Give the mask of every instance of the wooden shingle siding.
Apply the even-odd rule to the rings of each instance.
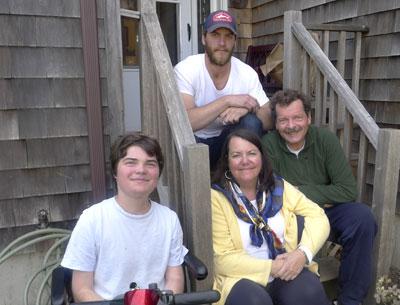
[[[360,74],[364,80],[371,79],[377,79],[381,80],[386,79],[400,79],[400,56],[391,56],[393,57],[366,58],[361,60],[361,72]],[[352,60],[346,60],[345,75],[345,79],[351,79],[351,68]]]
[[[80,0],[39,0],[3,0],[3,2],[8,2],[9,11],[4,11],[4,13],[9,13],[13,15],[26,15],[51,16],[55,16],[80,17]]]
[[[6,200],[0,200],[0,209],[3,213],[0,213],[0,229],[17,226],[22,226],[37,224],[37,214],[39,210],[44,209],[49,212],[49,221],[56,222],[75,219],[79,216],[83,209],[91,204],[89,192],[79,192],[81,193],[76,193],[57,195],[43,196]]]
[[[66,136],[78,136],[87,135],[87,131],[86,108],[67,108],[65,109],[36,109],[22,110],[18,111],[19,130],[20,138],[44,138]]]
[[[0,172],[0,200],[22,198],[47,195],[70,193],[85,192],[91,190],[90,173],[89,165],[81,165],[79,166],[57,167],[51,167],[35,169],[19,170],[6,170]]]
[[[23,17],[7,15],[0,15],[0,28],[2,29],[0,32],[0,45],[28,46],[35,46],[37,37],[35,29],[35,17]]]
[[[82,41],[80,23],[80,19],[76,18],[55,18],[35,17],[36,21],[37,46],[60,47],[82,47]]]
[[[84,80],[76,78],[63,79],[51,78],[14,78],[12,79],[0,79],[0,109],[4,110],[19,109],[48,108],[85,107]]]
[[[50,222],[76,219],[84,207],[92,204],[88,131],[82,40],[80,0],[3,0],[0,6],[0,182],[0,228],[16,227],[10,237],[15,238],[20,226],[27,226],[37,223],[37,212],[42,208],[48,210]],[[97,28],[99,49],[102,114],[104,119],[103,129],[106,159],[109,151],[111,126],[109,110],[108,70],[109,60],[106,50],[105,0],[97,0]],[[107,172],[107,189],[112,196],[112,182],[111,175]],[[7,243],[7,238],[2,238],[1,243]]]
[[[363,103],[366,108],[371,115],[377,123],[384,124],[382,123],[393,125],[395,126],[400,124],[400,103],[396,102],[372,101],[367,101]]]
[[[360,99],[364,101],[394,101],[392,102],[400,101],[400,79],[395,80],[391,79],[392,80],[385,80],[375,79],[373,80],[364,80],[360,85]],[[400,116],[398,122],[400,125]]]
[[[22,140],[11,140],[7,141],[0,141],[0,150],[1,154],[0,163],[0,171],[4,170],[15,169],[20,169],[28,167],[28,161],[27,152],[26,141]],[[1,118],[1,111],[0,116]]]
[[[0,140],[17,139],[19,139],[18,115],[16,111],[10,111],[0,111]]]
[[[65,47],[78,48],[82,47],[81,27],[79,18],[71,18],[26,16],[0,15],[0,28],[3,28],[0,32],[0,45],[32,47]],[[99,31],[99,48],[105,48],[104,27],[104,20],[99,19],[98,23]]]
[[[0,78],[10,78],[11,76],[11,60],[10,62],[11,56],[10,49],[8,48],[4,48],[0,47]]]
[[[89,149],[87,139],[86,137],[64,137],[55,139],[51,138],[43,139],[26,140],[26,149],[28,158],[26,168],[32,168],[75,165],[89,164]]]
[[[0,55],[2,52],[1,48],[7,50],[4,54],[3,60],[9,62],[9,67],[3,74],[0,69],[0,77],[9,78],[11,77],[16,78],[24,77],[25,78],[43,78],[52,77],[59,78],[63,77],[67,78],[72,77],[83,77],[82,54],[81,49],[61,48],[47,48],[37,47],[33,48],[9,47],[5,48],[0,46]]]

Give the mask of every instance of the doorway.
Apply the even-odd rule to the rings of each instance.
[[[121,16],[121,31],[123,58],[123,76],[125,127],[125,131],[141,131],[140,101],[139,54],[139,24],[140,12],[138,12],[138,5],[137,0],[120,0]],[[190,55],[197,53],[198,40],[197,37],[197,8],[196,1],[180,0],[160,0],[156,2],[156,10],[172,64],[175,65],[181,60]]]

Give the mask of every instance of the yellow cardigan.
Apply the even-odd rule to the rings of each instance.
[[[259,259],[251,256],[244,250],[237,218],[231,205],[223,194],[215,190],[211,190],[212,212],[212,231],[214,258],[215,273],[214,280],[214,289],[218,290],[221,294],[221,300],[216,304],[223,305],[230,291],[236,282],[243,278],[249,279],[266,287],[270,275],[272,260]],[[329,222],[323,210],[318,205],[311,201],[302,193],[289,183],[284,180],[283,205],[281,211],[284,217],[285,229],[284,233],[285,247],[288,252],[295,250],[299,244],[306,246],[314,255],[318,252],[328,237],[330,229]],[[304,216],[304,228],[300,244],[297,240],[297,225],[296,214]],[[312,271],[317,273],[318,266],[314,261],[307,267]]]

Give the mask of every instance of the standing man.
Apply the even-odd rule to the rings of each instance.
[[[73,231],[63,259],[61,265],[73,270],[72,283],[72,290],[75,302],[81,302],[101,300],[110,300],[126,292],[131,282],[136,282],[139,287],[147,288],[150,283],[157,283],[160,289],[168,289],[176,293],[183,292],[184,282],[183,271],[181,265],[187,252],[186,248],[182,245],[183,233],[176,213],[168,208],[150,200],[149,196],[155,189],[163,167],[163,157],[160,146],[156,140],[139,133],[132,133],[122,137],[113,145],[110,158],[113,174],[117,187],[117,195],[92,206],[83,212]]]
[[[311,126],[311,103],[306,97],[294,90],[286,90],[275,93],[271,100],[271,110],[275,115],[275,124],[276,130],[264,136],[262,140],[275,172],[294,185],[310,199],[324,208],[330,222],[331,230],[331,239],[343,246],[339,275],[339,292],[338,303],[344,305],[360,305],[367,294],[372,278],[372,257],[373,243],[377,228],[374,218],[370,210],[365,204],[355,203],[357,192],[356,183],[337,137],[327,129]]]
[[[270,128],[270,112],[268,104],[268,99],[259,81],[257,73],[249,66],[238,59],[232,56],[237,36],[237,25],[234,17],[229,12],[221,10],[211,13],[205,20],[202,42],[206,53],[190,56],[176,65],[175,72],[178,86],[197,142],[204,143],[209,146],[211,168],[214,166],[220,155],[222,145],[227,135],[233,128],[240,127],[250,129],[261,136],[264,130]]]

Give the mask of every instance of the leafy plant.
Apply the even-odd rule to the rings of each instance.
[[[392,282],[392,279],[387,276],[382,276],[384,277],[380,277],[376,285],[376,291],[374,296],[376,300],[377,304],[388,305],[400,305],[400,289],[396,284]]]

